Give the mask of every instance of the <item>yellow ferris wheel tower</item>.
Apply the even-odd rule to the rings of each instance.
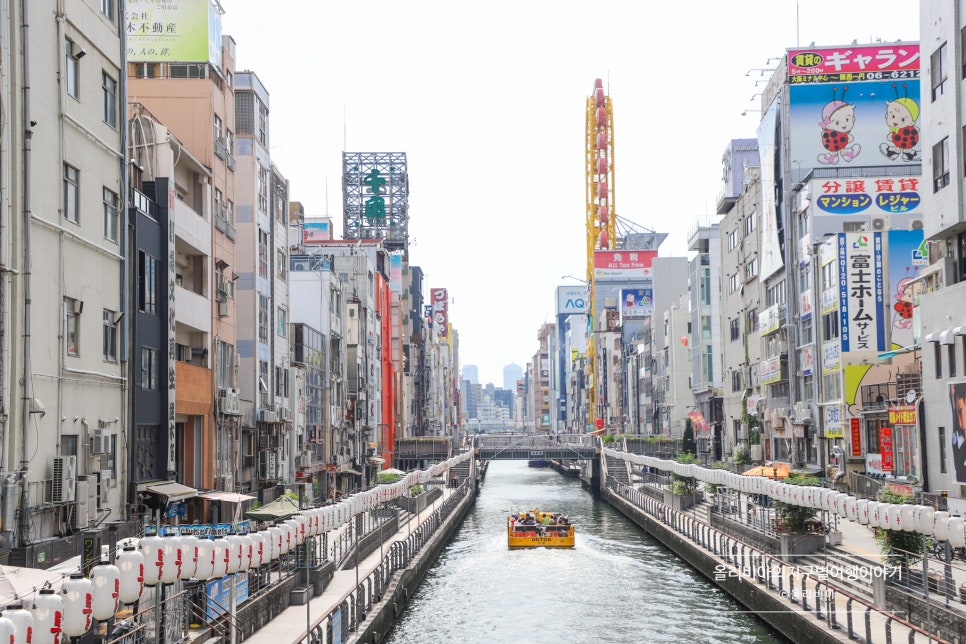
[[[596,421],[600,416],[597,409],[598,368],[596,362],[596,329],[598,325],[595,297],[595,250],[614,250],[616,246],[616,209],[615,205],[613,109],[611,98],[605,92],[602,79],[595,79],[593,93],[586,100],[586,138],[585,142],[586,180],[586,225],[588,310],[588,376],[587,381],[589,422],[596,429],[601,429]]]

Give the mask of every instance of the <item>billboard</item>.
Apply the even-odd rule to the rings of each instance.
[[[951,448],[949,452],[953,467],[950,469],[958,483],[966,483],[966,381],[957,381],[949,384],[949,405],[951,421]]]
[[[328,241],[333,239],[332,224],[330,219],[310,219],[306,218],[303,228],[303,243],[307,245],[312,245],[321,242]]]
[[[893,349],[915,345],[913,317],[913,312],[918,305],[922,289],[922,282],[916,282],[921,269],[928,265],[928,248],[922,230],[890,230],[887,234],[888,280],[890,296],[886,306],[885,314],[890,321],[890,341]]]
[[[133,62],[182,62],[209,63],[220,68],[222,64],[221,48],[222,33],[221,10],[208,0],[179,0],[175,2],[163,2],[156,0],[128,0],[125,8],[128,61]]]
[[[840,337],[842,353],[861,351],[885,352],[884,291],[882,234],[878,232],[872,233],[861,232],[857,233],[837,233],[838,253]]]
[[[761,212],[760,267],[759,280],[764,281],[785,266],[778,231],[778,216],[775,195],[776,184],[775,169],[776,137],[777,115],[779,106],[776,100],[765,112],[758,128],[761,195]]]
[[[886,227],[908,227],[908,220],[921,215],[920,177],[914,176],[881,177],[828,178],[818,179],[810,181],[810,193],[815,195],[814,202],[817,216],[840,216],[864,214],[874,217],[884,217],[889,223]]]
[[[651,279],[651,265],[653,260],[657,255],[657,250],[596,250],[594,254],[594,274],[595,280],[618,280]]]
[[[586,286],[569,285],[565,286],[558,286],[556,296],[556,316],[563,316],[577,314],[586,314],[587,310],[587,291]]]
[[[620,294],[621,310],[621,316],[624,319],[635,318],[643,318],[651,315],[653,310],[653,288],[626,288],[621,290]]]
[[[862,166],[869,167],[922,163],[919,129],[919,45],[914,43],[897,43],[788,50],[790,135],[791,155],[794,162],[806,167]]]
[[[447,289],[443,288],[435,288],[431,290],[430,306],[432,322],[436,336],[440,338],[448,338],[448,304]]]
[[[401,295],[403,292],[402,266],[404,252],[398,251],[389,254],[390,268],[389,281],[390,287],[396,294]]]

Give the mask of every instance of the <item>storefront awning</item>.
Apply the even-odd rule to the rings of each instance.
[[[168,502],[180,502],[198,496],[198,490],[178,483],[173,481],[159,481],[140,482],[137,487],[137,492],[146,492],[158,495],[166,498]]]
[[[256,497],[244,494],[224,491],[207,491],[198,493],[199,498],[215,501],[220,501],[234,503],[238,503],[249,500],[255,499]]]

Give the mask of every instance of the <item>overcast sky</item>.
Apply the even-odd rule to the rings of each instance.
[[[290,198],[303,203],[309,216],[332,216],[337,237],[342,231],[341,152],[407,152],[410,183],[410,262],[423,268],[428,286],[449,288],[450,320],[460,334],[461,365],[477,364],[481,382],[502,385],[502,368],[510,362],[525,366],[536,351],[539,325],[553,320],[555,288],[585,274],[585,107],[596,78],[602,78],[613,103],[615,128],[615,203],[617,215],[669,235],[659,255],[687,256],[687,233],[695,224],[715,221],[715,199],[721,188],[721,156],[730,139],[755,136],[764,81],[787,47],[918,40],[918,3],[911,0],[755,0],[643,3],[631,1],[471,0],[219,0],[224,9],[223,28],[237,44],[237,70],[252,69],[270,92],[271,155],[291,184]]]

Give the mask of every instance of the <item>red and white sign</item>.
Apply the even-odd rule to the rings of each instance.
[[[861,434],[861,422],[859,418],[850,418],[851,440],[851,457],[858,457],[862,455]]]
[[[792,83],[811,82],[853,82],[869,80],[909,79],[919,77],[919,63],[920,51],[918,43],[896,43],[887,45],[820,47],[788,51],[788,72]]]
[[[448,338],[448,302],[447,289],[443,288],[436,288],[431,290],[432,321],[437,337],[444,338]]]
[[[658,255],[656,250],[620,250],[618,251],[594,251],[594,273],[595,279],[652,278],[651,267],[653,259]]]
[[[892,427],[884,426],[880,428],[880,450],[881,454],[882,470],[889,473],[893,472],[893,438]]]

